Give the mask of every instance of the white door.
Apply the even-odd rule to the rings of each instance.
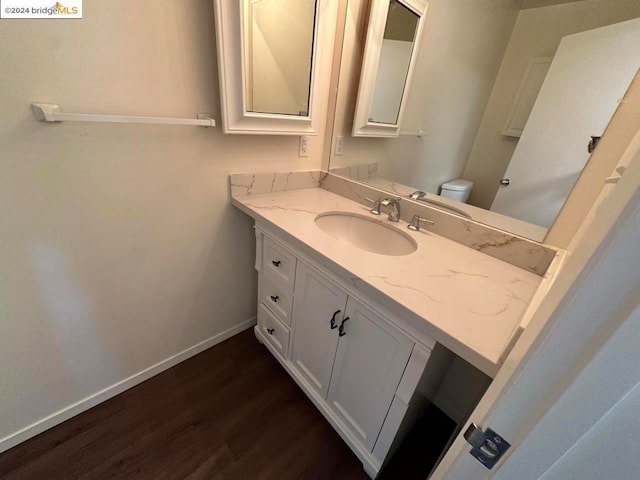
[[[390,325],[388,321],[352,297],[349,297],[345,318],[343,323],[327,400],[333,410],[368,449],[372,450],[407,363],[414,344],[407,338]]]
[[[526,329],[471,417],[472,422],[492,428],[513,445],[504,458],[490,471],[469,454],[470,448],[460,434],[430,478],[439,480],[498,479],[503,480],[566,479],[597,480],[604,479],[629,480],[638,478],[637,446],[640,442],[637,401],[640,372],[640,258],[637,253],[640,234],[640,133],[639,131],[622,160],[633,159],[617,185],[608,184],[600,195],[601,204],[591,212],[590,220],[581,232],[580,240]],[[634,418],[623,418],[630,410]]]
[[[587,144],[591,136],[601,136],[640,65],[638,50],[640,43],[640,18],[564,37],[561,42],[505,175],[511,184],[500,187],[490,210],[545,227],[550,227],[563,205],[588,159]]]
[[[339,337],[338,332],[338,327],[343,318],[347,299],[347,294],[332,282],[299,261],[296,272],[295,291],[292,320],[293,341],[291,359],[295,370],[306,380],[310,387],[316,390],[324,399],[327,395],[332,368]]]

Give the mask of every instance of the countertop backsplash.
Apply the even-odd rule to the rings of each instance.
[[[543,276],[558,253],[557,249],[545,245],[456,215],[406,198],[400,198],[401,219],[408,222],[414,214],[429,219],[435,224],[423,228],[429,231],[541,276]],[[365,198],[379,199],[391,196],[388,192],[321,170],[304,171],[230,174],[230,183],[231,197],[271,193],[308,188],[322,188],[362,204],[369,205]]]

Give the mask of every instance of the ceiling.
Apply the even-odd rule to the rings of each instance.
[[[561,4],[566,3],[570,3],[578,1],[585,1],[583,0],[515,0],[518,5],[519,5],[521,9],[527,9],[547,6]]]

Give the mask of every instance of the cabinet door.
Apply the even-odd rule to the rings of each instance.
[[[291,359],[295,370],[307,381],[311,388],[315,389],[322,397],[326,399],[334,358],[339,337],[337,328],[331,328],[331,319],[335,314],[335,326],[339,325],[343,318],[347,296],[342,290],[320,274],[312,270],[299,261],[296,276],[293,313],[293,342]]]
[[[399,332],[384,318],[350,296],[346,311],[347,319],[343,326],[343,332],[338,345],[328,397],[329,406],[368,449],[372,450],[408,361],[413,347],[413,342]]]

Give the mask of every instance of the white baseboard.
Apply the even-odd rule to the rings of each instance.
[[[20,430],[0,439],[0,453],[61,423],[125,391],[199,353],[255,325],[256,316],[227,330],[213,336],[166,359],[139,372],[56,412]]]

